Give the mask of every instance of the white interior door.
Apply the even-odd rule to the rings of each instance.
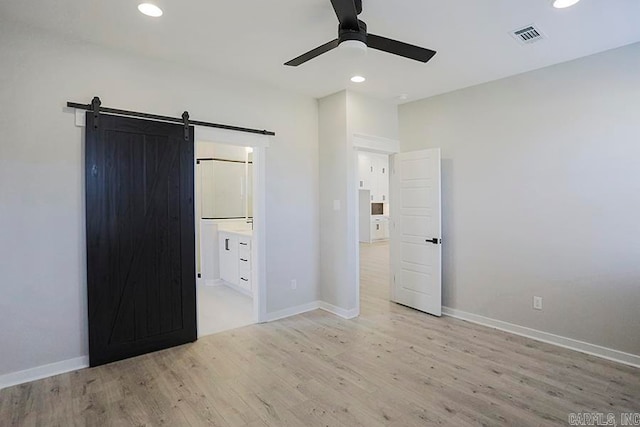
[[[391,238],[392,276],[391,297],[392,301],[438,316],[441,314],[441,202],[440,149],[428,149],[397,154],[393,156],[391,203],[391,215],[392,223]]]

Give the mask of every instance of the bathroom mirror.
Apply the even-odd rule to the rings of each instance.
[[[252,190],[253,174],[252,153],[247,153],[243,147],[237,147],[242,149],[244,160],[238,160],[239,156],[227,156],[227,158],[218,158],[198,159],[198,174],[200,193],[202,219],[231,219],[252,218]]]

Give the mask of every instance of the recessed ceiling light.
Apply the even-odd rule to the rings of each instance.
[[[558,8],[566,8],[574,5],[580,1],[581,0],[554,0],[553,3],[553,7]]]
[[[366,79],[362,76],[356,75],[351,78],[351,81],[355,83],[361,83],[365,81]]]
[[[153,4],[149,3],[143,3],[138,5],[138,10],[142,13],[148,16],[153,17],[159,17],[163,15],[163,11],[157,6]]]

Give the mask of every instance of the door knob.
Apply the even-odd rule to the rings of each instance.
[[[428,243],[437,244],[441,243],[441,239],[435,238],[431,238],[433,239],[426,239],[427,244]]]

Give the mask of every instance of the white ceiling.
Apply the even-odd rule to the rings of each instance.
[[[640,0],[583,0],[574,7],[561,10],[551,8],[551,0],[363,0],[363,12],[360,18],[366,22],[369,32],[437,50],[437,54],[431,62],[424,64],[370,49],[366,56],[355,59],[338,49],[295,68],[283,66],[284,62],[336,37],[337,21],[329,0],[155,0],[164,9],[164,17],[153,19],[138,13],[136,0],[0,0],[0,18],[32,25],[111,47],[145,55],[207,68],[218,73],[264,82],[319,98],[347,87],[380,98],[400,103],[399,94],[408,94],[409,101],[501,78],[640,41]],[[534,23],[546,34],[547,39],[531,45],[521,45],[508,35],[510,31]],[[368,80],[360,85],[348,81],[353,74],[363,74]]]

